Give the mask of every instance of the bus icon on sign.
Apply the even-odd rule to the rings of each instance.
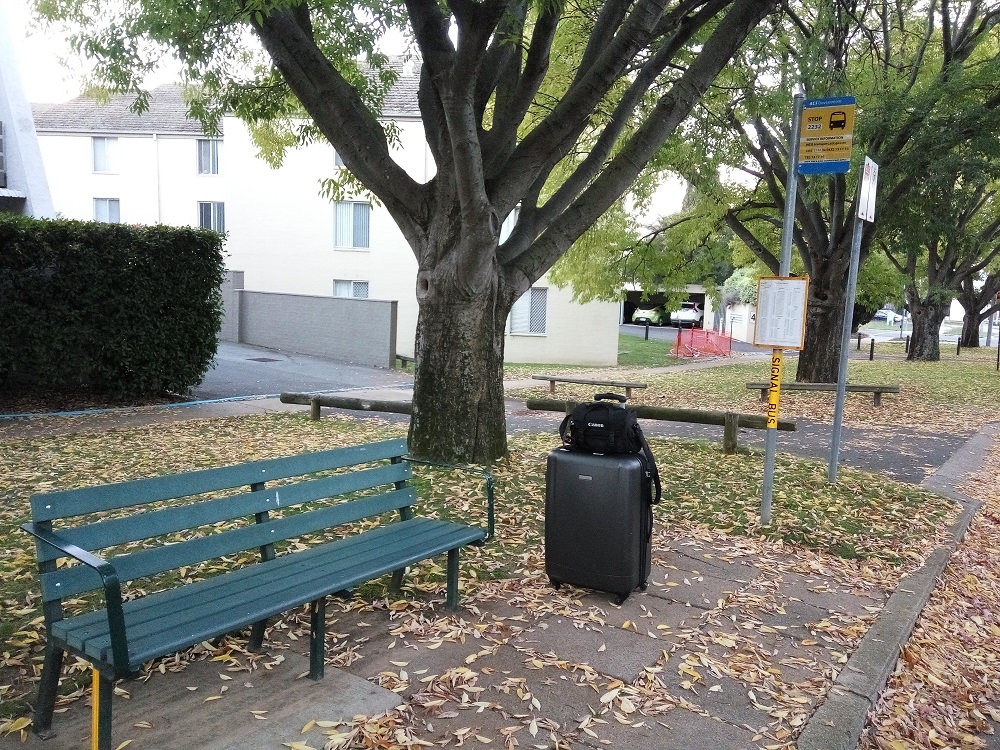
[[[836,129],[846,129],[847,123],[847,117],[845,112],[837,110],[831,113],[829,121],[829,127],[831,130]]]

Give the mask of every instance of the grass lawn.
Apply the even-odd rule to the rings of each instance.
[[[682,361],[672,355],[672,342],[651,339],[646,340],[640,336],[619,334],[618,359],[617,367],[598,368],[602,370],[613,371],[617,369],[654,368],[677,364]],[[580,365],[513,363],[506,363],[504,369],[504,377],[509,380],[529,378],[532,374],[592,371],[595,367]]]

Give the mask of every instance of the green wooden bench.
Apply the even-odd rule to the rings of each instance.
[[[80,656],[94,664],[94,737],[99,750],[111,749],[111,698],[114,680],[138,674],[144,663],[249,626],[251,648],[261,648],[267,619],[309,603],[311,615],[310,678],[321,679],[324,670],[325,598],[392,572],[392,589],[399,590],[405,567],[447,552],[446,607],[458,608],[459,549],[466,545],[481,545],[493,535],[493,478],[486,472],[477,472],[486,480],[487,529],[414,514],[417,497],[409,484],[412,468],[405,439],[112,484],[31,496],[32,522],[21,527],[35,537],[47,642],[33,724],[36,733],[49,736],[64,653]],[[65,616],[63,602],[93,592],[103,593],[88,612]],[[212,561],[213,575],[194,581],[171,572]],[[167,574],[154,582],[157,592],[139,596],[126,583]],[[362,530],[344,526],[365,519],[379,519]]]
[[[873,397],[873,406],[881,407],[881,397],[883,393],[898,394],[901,390],[899,385],[849,384],[845,386],[847,393],[871,393]],[[837,388],[837,383],[803,383],[791,382],[781,384],[781,391],[792,391],[835,392]],[[750,391],[759,389],[761,393],[760,400],[766,403],[770,384],[765,382],[750,382],[745,385]]]

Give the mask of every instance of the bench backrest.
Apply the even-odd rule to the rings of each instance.
[[[115,567],[122,582],[147,577],[258,548],[264,558],[274,555],[274,544],[395,510],[407,515],[416,498],[407,481],[413,476],[410,463],[401,459],[407,454],[406,440],[391,440],[371,444],[92,487],[34,495],[30,500],[34,524],[54,531],[61,539],[90,552],[128,546],[108,559]],[[49,602],[101,588],[101,577],[85,566],[55,567],[61,553],[47,544],[36,542],[43,601]],[[361,492],[365,495],[337,503],[334,498]],[[294,479],[293,483],[265,486],[266,482]],[[107,518],[79,517],[112,512]]]

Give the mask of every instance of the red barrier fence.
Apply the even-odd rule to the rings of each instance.
[[[693,328],[686,330],[679,327],[676,344],[673,349],[673,356],[687,358],[694,358],[704,356],[730,356],[732,351],[732,337],[713,331]]]

